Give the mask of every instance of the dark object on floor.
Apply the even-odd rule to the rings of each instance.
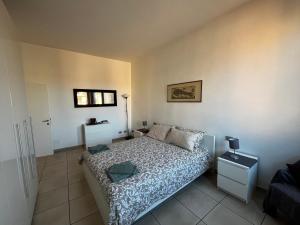
[[[128,136],[126,136],[125,139],[128,140],[135,138],[134,137],[130,135]]]
[[[93,155],[94,154],[104,151],[108,150],[110,149],[106,146],[108,145],[104,145],[100,144],[92,147],[88,147],[88,149],[89,153]]]
[[[291,174],[294,178],[298,184],[299,188],[300,186],[300,160],[295,163],[293,164],[287,164],[288,169]]]
[[[109,177],[112,182],[118,182],[122,180],[130,177],[138,173],[139,172],[136,166],[129,161],[128,161],[117,164],[115,164],[108,168],[106,171],[107,176]]]
[[[293,177],[288,169],[284,169],[277,171],[271,182],[267,196],[264,201],[263,208],[264,206],[264,211],[268,214],[272,216],[277,216],[278,211],[282,214],[289,220],[289,224],[300,225],[300,189],[294,177]]]

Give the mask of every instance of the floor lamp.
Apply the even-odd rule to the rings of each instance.
[[[129,140],[127,139],[131,139],[133,138],[129,133],[129,128],[128,121],[129,123],[128,118],[128,108],[127,103],[129,96],[128,94],[124,94],[121,96],[125,99],[126,109],[126,122],[127,128],[126,126],[127,130],[127,135],[126,139]]]

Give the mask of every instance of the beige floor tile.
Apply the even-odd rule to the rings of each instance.
[[[41,181],[39,184],[39,193],[43,193],[46,192],[59,188],[63,187],[68,185],[68,180],[66,175],[61,176]]]
[[[67,154],[67,159],[70,160],[74,160],[79,158],[77,157],[80,157],[82,153],[82,149],[75,149],[77,150],[68,151]]]
[[[263,225],[289,225],[287,221],[282,218],[279,217],[275,219],[276,218],[273,218],[268,215],[267,214],[262,224]]]
[[[74,167],[69,169],[68,172],[68,174],[74,173],[78,173],[83,171],[81,166],[77,166],[79,167]]]
[[[61,169],[63,170],[59,170],[55,172],[43,171],[42,174],[41,181],[46,181],[44,180],[52,179],[64,176],[67,176],[67,169]]]
[[[51,164],[53,165],[58,163],[63,162],[67,160],[67,157],[65,152],[61,153],[56,153],[53,155],[52,156],[48,156],[46,161],[46,165],[51,165]]]
[[[48,166],[45,167],[43,171],[42,179],[45,179],[50,178],[54,176],[54,174],[59,174],[66,173],[67,171],[67,164],[65,163],[59,163],[59,164]]]
[[[191,184],[188,189],[176,196],[176,199],[180,201],[185,207],[189,209],[196,215],[201,219],[211,210],[218,204],[215,200],[208,195],[202,192],[198,186],[194,184]]]
[[[74,171],[76,172],[72,172],[68,173],[68,176],[69,184],[71,184],[82,181],[85,181],[85,179],[83,171]]]
[[[251,223],[239,216],[232,212],[231,210],[220,204],[207,215],[203,220],[207,225],[251,225]]]
[[[161,225],[193,225],[200,221],[200,219],[194,215],[187,209],[178,201],[176,199],[172,199],[165,204],[158,208],[153,211],[154,216],[158,221]]]
[[[54,208],[66,202],[68,202],[68,189],[67,187],[63,187],[63,188],[56,189],[51,191],[39,194],[38,197],[36,205],[35,214],[37,214],[41,212],[49,209]]]
[[[45,165],[48,166],[54,165],[66,162],[66,160],[64,159],[49,159],[47,160]]]
[[[69,200],[73,200],[74,199],[91,193],[90,189],[87,183],[88,182],[83,181],[81,182],[77,182],[70,185],[69,186]]]
[[[38,169],[43,169],[46,163],[46,160],[41,161],[40,162],[37,158],[36,163]]]
[[[98,213],[100,212],[96,212],[92,214],[93,215],[88,216],[81,220],[73,224],[74,225],[104,225],[104,223],[100,214]]]
[[[32,225],[69,225],[69,209],[68,204],[64,204],[62,205],[57,207],[43,212],[34,216],[33,220]]]
[[[217,188],[217,186],[211,180],[204,176],[202,176],[195,182],[194,183],[198,185],[198,186],[201,190],[203,192],[207,194],[215,200],[219,202],[224,199],[227,194]]]
[[[97,211],[97,208],[96,203],[92,195],[90,194],[88,195],[86,195],[80,198],[75,199],[70,201],[70,217],[71,223],[77,222],[85,217],[90,215]]]
[[[258,205],[256,201],[254,200],[251,201],[247,204],[229,195],[222,201],[223,206],[224,205],[235,213],[244,218],[252,223],[256,225],[260,225],[262,222],[265,215],[263,212],[261,205]]]
[[[145,216],[140,219],[140,220],[133,224],[138,225],[159,225],[159,224],[154,217],[150,214],[149,214]]]
[[[38,157],[36,158],[37,162],[37,164],[41,164],[46,162],[47,156],[41,156],[43,157]]]

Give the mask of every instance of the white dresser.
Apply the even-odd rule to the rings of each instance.
[[[239,159],[235,160],[230,157],[231,152],[226,152],[218,158],[218,173],[217,184],[219,188],[231,194],[248,203],[256,186],[257,174],[257,166],[258,158],[256,157],[240,153],[236,153],[239,155]]]
[[[86,148],[100,144],[111,144],[112,142],[112,132],[111,125],[108,123],[104,123],[106,124],[87,125],[83,125],[84,139],[85,146]]]

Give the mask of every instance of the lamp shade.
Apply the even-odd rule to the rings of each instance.
[[[130,96],[129,95],[125,93],[126,94],[124,94],[121,96],[126,99]]]
[[[239,149],[239,139],[235,138],[231,138],[230,140],[229,138],[229,147],[232,149]]]

